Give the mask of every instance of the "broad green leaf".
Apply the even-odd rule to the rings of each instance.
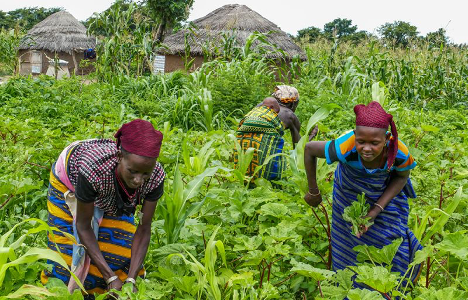
[[[367,290],[368,289],[354,289],[350,291],[349,292],[347,296],[349,300],[380,300],[385,299],[379,292]]]
[[[448,252],[456,256],[462,260],[468,260],[468,236],[466,231],[459,231],[457,232],[448,234],[444,237],[443,241],[435,245],[434,247],[444,252]]]
[[[419,250],[416,252],[413,260],[409,266],[414,266],[426,261],[427,257],[431,257],[433,254],[434,250],[434,246],[430,245],[428,245],[423,248],[424,249]]]
[[[352,249],[357,252],[357,260],[360,262],[370,261],[374,263],[380,264],[391,265],[394,257],[398,250],[403,240],[404,239],[400,238],[395,240],[390,244],[385,246],[380,249],[374,246],[362,245],[358,245]]]
[[[447,287],[439,289],[431,288],[429,290],[425,290],[422,294],[415,298],[415,300],[455,300],[468,299],[468,292],[459,290],[453,287]]]
[[[285,205],[281,203],[268,203],[263,205],[262,205],[259,211],[258,211],[261,215],[272,216],[278,218],[280,218],[289,214],[289,210],[286,205]]]
[[[399,276],[385,268],[380,266],[376,266],[372,267],[365,265],[361,266],[352,266],[349,268],[358,274],[355,280],[357,282],[363,283],[376,290],[380,292],[386,293],[390,291],[397,286],[397,280]]]
[[[315,268],[310,265],[300,262],[296,262],[292,264],[295,266],[291,269],[291,272],[295,272],[299,274],[313,279],[316,281],[323,281],[323,280],[331,278],[335,273],[331,271],[324,269]]]

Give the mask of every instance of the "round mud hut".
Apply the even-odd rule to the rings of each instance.
[[[51,15],[33,27],[22,40],[18,48],[18,57],[20,66],[19,73],[25,75],[49,74],[54,71],[57,78],[57,69],[63,77],[63,75],[73,74],[78,75],[84,75],[89,73],[93,70],[92,66],[80,67],[81,60],[86,59],[93,60],[95,56],[94,50],[96,43],[96,38],[87,35],[86,27],[81,23],[72,15],[64,10]]]
[[[248,7],[244,5],[234,4],[230,4],[221,7],[213,11],[207,15],[192,22],[193,27],[183,29],[173,34],[168,35],[164,40],[164,44],[168,47],[160,50],[156,59],[154,67],[155,71],[163,72],[171,72],[176,70],[185,68],[184,62],[194,59],[193,65],[193,69],[198,68],[203,62],[205,58],[216,57],[219,53],[224,51],[226,45],[230,43],[238,46],[243,47],[250,35],[256,32],[264,34],[268,43],[274,45],[274,47],[268,47],[265,56],[269,58],[280,60],[292,60],[293,57],[298,56],[304,60],[306,56],[304,52],[298,45],[296,45],[290,36],[273,23]],[[253,44],[253,49],[261,43],[256,40]],[[189,52],[190,57],[186,57]]]

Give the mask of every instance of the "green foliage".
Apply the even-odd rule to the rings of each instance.
[[[61,10],[61,8],[54,8],[32,7],[27,8],[21,8],[7,12],[0,11],[0,28],[8,30],[21,28],[25,31],[29,30],[35,25],[43,20],[52,14]]]
[[[408,46],[411,39],[415,39],[418,34],[417,27],[410,24],[410,23],[402,21],[396,21],[392,23],[386,23],[379,27],[378,31],[381,36],[390,43],[394,46],[404,47]]]
[[[128,77],[125,68],[106,75],[102,81],[74,78],[57,81],[42,75],[35,79],[14,77],[0,87],[0,232],[7,232],[16,224],[32,216],[47,220],[47,182],[51,166],[65,145],[73,141],[91,138],[111,138],[121,124],[137,117],[149,120],[165,135],[159,159],[166,171],[165,194],[159,203],[152,227],[150,246],[145,263],[147,278],[137,280],[138,292],[134,293],[128,285],[118,294],[124,299],[338,299],[427,298],[441,290],[449,297],[464,299],[468,284],[464,234],[467,229],[467,199],[462,188],[468,188],[468,142],[466,134],[467,64],[466,51],[448,46],[436,49],[418,48],[390,50],[376,41],[352,46],[344,40],[337,44],[322,39],[311,44],[305,61],[295,60],[296,73],[286,81],[299,89],[301,99],[296,112],[302,123],[300,142],[294,150],[287,132],[283,154],[289,163],[284,178],[276,184],[282,189],[273,188],[270,182],[258,179],[255,188],[246,188],[246,175],[242,170],[250,160],[247,150],[236,170],[233,160],[236,127],[240,118],[271,92],[276,83],[276,70],[254,45],[262,42],[263,37],[254,35],[245,47],[236,46],[231,37],[226,37],[226,58],[221,55],[191,74],[183,72],[136,77],[137,58],[133,59]],[[429,262],[422,270],[421,279],[412,286],[403,276],[389,272],[399,240],[382,249],[364,246],[358,249],[360,261],[356,267],[335,272],[328,270],[328,218],[332,213],[333,167],[319,159],[317,177],[324,200],[319,209],[311,210],[303,201],[306,183],[303,171],[303,146],[311,129],[317,124],[319,129],[317,140],[332,140],[354,126],[353,106],[373,99],[383,103],[396,120],[400,137],[408,146],[418,164],[410,176],[419,198],[409,200],[410,212],[408,223],[425,248],[418,252],[406,275],[413,274],[417,264]],[[37,278],[45,263],[36,261],[6,270],[1,296],[23,289],[39,293],[45,292]],[[45,235],[30,233],[23,241],[17,227],[5,243],[19,245],[15,253],[19,257],[32,249],[46,247]],[[46,287],[52,299],[81,299],[81,295],[67,295],[65,285],[51,280]],[[354,278],[370,285],[370,290],[353,289]],[[134,22],[135,14],[124,20]],[[386,296],[376,291],[389,290]]]
[[[18,223],[0,237],[0,287],[3,287],[0,293],[0,298],[19,298],[26,295],[43,295],[54,296],[44,288],[28,285],[30,284],[22,284],[18,289],[18,285],[21,283],[21,279],[25,280],[29,277],[27,272],[29,268],[28,265],[36,263],[41,260],[50,260],[56,262],[69,271],[67,264],[59,254],[49,249],[45,249],[34,247],[25,250],[23,242],[31,235],[36,234],[42,231],[47,231],[52,238],[54,237],[53,231],[59,231],[66,237],[76,242],[73,236],[54,227],[50,227],[47,223],[39,219],[31,218]],[[31,223],[36,226],[31,228],[14,240],[14,232],[17,228],[26,223]],[[72,273],[71,273],[80,288],[85,290],[78,278]],[[24,265],[26,265],[26,268],[19,268]],[[7,276],[8,282],[4,281]]]
[[[355,201],[349,206],[344,209],[343,218],[346,221],[351,223],[353,233],[357,236],[360,231],[362,226],[368,227],[373,224],[370,217],[365,217],[369,210],[369,204],[366,203],[365,194],[363,193],[357,196],[357,201]]]
[[[444,252],[448,252],[459,258],[459,259],[464,261],[468,261],[468,250],[466,246],[468,243],[468,237],[465,231],[458,232],[448,234],[444,237],[443,241],[435,245],[435,249],[436,248]]]
[[[113,80],[114,73],[129,76],[135,75],[140,76],[148,71],[153,71],[153,65],[154,51],[157,44],[152,35],[153,22],[148,16],[140,13],[140,7],[133,2],[117,1],[107,10],[100,14],[96,14],[88,20],[90,33],[97,36],[101,34],[104,35],[96,46],[97,58],[95,63],[96,75],[101,79],[107,81]]]
[[[16,55],[17,49],[20,41],[23,34],[18,28],[14,29],[0,29],[0,76],[3,73],[10,74],[14,73],[17,69],[18,65],[18,59]]]
[[[334,20],[325,24],[324,27],[324,34],[329,38],[333,39],[333,37],[341,38],[353,35],[356,31],[357,30],[357,26],[356,25],[352,26],[352,20],[346,19],[338,18]]]
[[[399,247],[404,239],[400,238],[395,240],[390,244],[380,249],[373,246],[363,245],[358,245],[352,249],[357,252],[357,260],[360,262],[364,262],[369,261],[374,264],[379,264],[385,267],[391,266],[394,257],[397,252]]]
[[[306,38],[308,42],[313,42],[319,38],[321,35],[322,37],[322,31],[321,29],[317,27],[311,26],[312,27],[305,28],[298,31],[297,35],[297,39],[301,39]]]
[[[449,39],[444,28],[440,28],[436,31],[427,33],[427,34],[425,38],[428,43],[429,43],[429,47],[434,48],[444,47],[449,43]]]
[[[148,10],[153,19],[158,21],[159,25],[157,34],[156,39],[160,42],[162,42],[164,38],[164,34],[166,30],[171,29],[188,18],[190,10],[193,4],[194,0],[143,0]]]

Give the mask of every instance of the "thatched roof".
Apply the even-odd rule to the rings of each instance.
[[[289,57],[298,56],[305,59],[305,55],[302,49],[294,43],[292,39],[276,25],[245,5],[231,4],[220,7],[204,17],[197,19],[192,22],[195,28],[194,33],[187,29],[181,30],[174,34],[167,36],[164,40],[164,44],[169,48],[160,51],[165,54],[185,55],[185,35],[189,36],[187,40],[190,47],[191,56],[199,56],[203,55],[203,48],[208,44],[214,44],[223,47],[221,42],[223,34],[232,34],[241,46],[245,45],[246,39],[255,31],[265,34],[269,42],[285,52]],[[271,57],[281,57],[280,53],[273,51],[266,56]]]
[[[87,31],[85,26],[69,13],[65,11],[61,11],[51,15],[33,27],[22,40],[18,49],[24,49],[47,50],[54,52],[66,52],[71,54],[73,50],[80,51],[91,48],[94,48],[96,44],[95,38],[87,35]]]

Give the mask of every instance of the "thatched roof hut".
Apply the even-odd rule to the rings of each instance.
[[[220,43],[224,34],[232,35],[240,46],[245,45],[247,39],[252,33],[257,32],[265,34],[267,41],[274,45],[285,53],[288,58],[298,56],[304,59],[306,54],[299,46],[295,44],[291,37],[276,25],[248,7],[244,5],[234,4],[231,4],[220,7],[202,18],[197,19],[192,22],[195,28],[194,34],[188,29],[184,29],[166,37],[163,43],[169,48],[161,50],[161,53],[166,55],[166,65],[171,62],[171,56],[185,56],[185,35],[191,37],[187,39],[190,48],[191,57],[199,58],[198,61],[202,61],[204,47],[209,44],[213,45],[222,46]],[[272,49],[266,56],[270,58],[280,58],[284,56],[281,53]]]
[[[80,60],[84,58],[83,54],[85,50],[95,48],[96,42],[95,38],[87,35],[87,28],[69,13],[65,11],[61,11],[51,15],[33,27],[22,40],[18,48],[20,57],[25,66],[22,70],[29,74],[27,64],[38,64],[38,61],[32,62],[29,56],[34,56],[30,53],[36,53],[37,60],[39,60],[38,51],[43,54],[42,64],[47,69],[49,59],[54,58],[57,54],[61,60],[68,61],[68,68],[78,71],[78,65]],[[39,73],[45,73],[44,69]]]

